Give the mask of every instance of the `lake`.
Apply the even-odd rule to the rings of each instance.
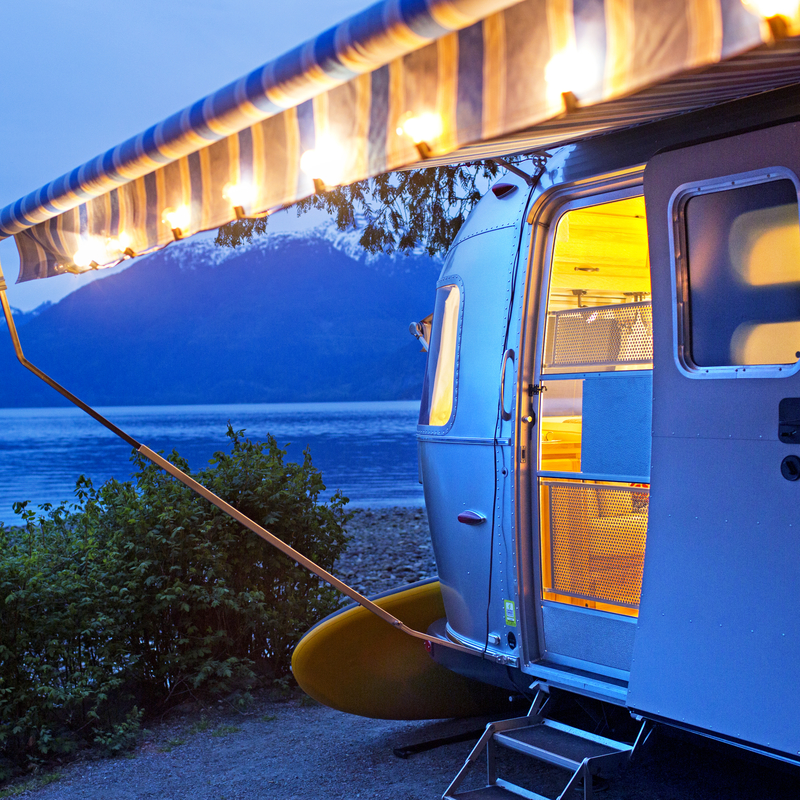
[[[188,461],[192,470],[206,466],[215,451],[230,451],[225,433],[229,420],[235,429],[245,429],[247,439],[262,440],[272,433],[291,461],[301,461],[303,448],[310,447],[313,463],[322,472],[327,498],[338,488],[350,499],[350,505],[362,507],[423,506],[423,494],[418,478],[415,432],[419,410],[419,401],[387,402],[116,407],[98,408],[109,420],[151,449],[168,453],[175,449]],[[39,408],[35,409],[0,409],[0,520],[10,525],[20,521],[11,508],[15,501],[29,500],[34,505],[72,499],[77,476],[85,475],[98,485],[110,478],[129,479],[131,471],[129,447],[94,420],[75,408]]]

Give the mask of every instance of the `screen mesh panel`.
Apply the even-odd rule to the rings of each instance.
[[[652,311],[650,302],[640,302],[618,305],[553,311],[548,322],[552,331],[552,341],[545,358],[545,367],[572,367],[646,365],[652,363]]]
[[[644,486],[621,486],[604,484],[552,482],[543,481],[544,499],[548,510],[550,585],[545,591],[569,597],[638,609],[640,599],[649,503],[649,489]]]

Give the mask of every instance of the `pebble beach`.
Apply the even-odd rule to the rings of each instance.
[[[349,584],[362,594],[369,596],[435,575],[436,569],[430,538],[427,515],[424,508],[389,507],[377,509],[354,509],[352,518],[347,526],[347,532],[352,537],[345,552],[335,565],[334,574]]]

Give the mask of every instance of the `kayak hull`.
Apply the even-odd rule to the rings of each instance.
[[[293,652],[292,671],[300,687],[318,702],[344,712],[371,718],[409,720],[466,717],[490,713],[508,704],[508,692],[459,675],[436,663],[430,656],[423,641],[402,633],[360,606],[350,606],[326,618],[306,633]],[[431,580],[398,589],[375,598],[376,603],[414,629],[425,631],[437,620],[445,616],[439,580]]]

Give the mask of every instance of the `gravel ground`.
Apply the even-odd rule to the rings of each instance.
[[[263,695],[242,713],[223,700],[211,706],[182,706],[157,725],[152,723],[133,752],[123,757],[93,760],[87,756],[37,780],[12,785],[13,795],[45,800],[135,800],[153,798],[202,800],[437,800],[464,761],[487,719],[413,722],[376,721],[343,714],[298,697],[278,702]],[[800,795],[798,771],[785,772],[768,763],[742,760],[734,750],[713,750],[703,741],[657,731],[640,759],[595,792],[596,797],[613,800],[796,800]],[[336,572],[366,594],[376,593],[435,573],[423,509],[358,510],[349,528],[354,540]],[[555,799],[566,784],[564,772],[500,755],[499,774],[514,774],[530,788]],[[420,752],[405,760],[394,756],[394,748],[474,731],[473,739]],[[481,760],[462,789],[480,786],[485,771]],[[569,800],[579,800],[583,795],[575,791]]]
[[[435,575],[436,568],[431,545],[426,512],[424,508],[403,508],[394,507],[381,509],[355,509],[353,517],[348,526],[348,532],[352,538],[347,550],[337,563],[333,573],[363,594],[369,596]]]

